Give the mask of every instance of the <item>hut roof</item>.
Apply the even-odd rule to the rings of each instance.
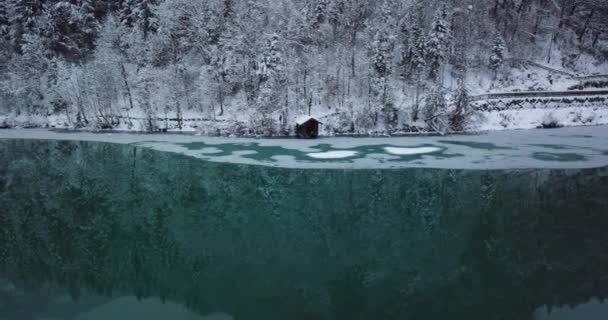
[[[321,124],[322,124],[322,122],[316,118],[311,116],[305,115],[300,115],[302,116],[298,116],[295,121],[297,125],[302,125],[310,121],[314,121],[313,120]]]

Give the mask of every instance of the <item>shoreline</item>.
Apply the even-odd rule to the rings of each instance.
[[[484,130],[474,131],[452,132],[442,133],[428,132],[394,133],[395,134],[379,133],[371,133],[367,134],[359,133],[340,133],[332,135],[321,135],[315,139],[301,139],[293,135],[252,136],[246,135],[241,136],[231,135],[214,135],[204,134],[198,131],[184,130],[186,131],[160,131],[156,132],[148,131],[131,130],[99,129],[80,129],[58,128],[32,127],[23,128],[19,127],[0,128],[0,132],[13,131],[44,130],[57,133],[66,134],[80,134],[78,133],[105,135],[106,134],[123,134],[145,136],[178,136],[208,138],[229,139],[281,140],[314,141],[335,138],[344,139],[351,138],[355,139],[410,138],[439,137],[449,138],[450,137],[473,136],[483,135],[498,132],[522,132],[544,130],[555,130],[573,128],[608,127],[608,124],[588,124],[590,125],[568,126],[564,126],[553,128],[541,128],[543,127],[524,129]]]
[[[407,169],[411,168],[480,170],[527,169],[581,169],[600,168],[608,166],[608,126],[588,126],[554,129],[496,131],[477,134],[437,136],[354,138],[328,137],[314,140],[292,139],[267,139],[212,137],[176,134],[157,134],[60,132],[43,129],[0,130],[0,140],[44,140],[109,143],[185,155],[205,161],[237,164],[299,169]]]

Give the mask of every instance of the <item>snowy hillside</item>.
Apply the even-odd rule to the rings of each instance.
[[[544,106],[488,111],[476,109],[471,97],[492,93],[608,90],[608,2],[601,0],[496,0],[492,1],[438,0],[256,0],[127,0],[113,1],[91,0],[6,0],[0,2],[0,127],[44,127],[146,131],[191,131],[207,135],[250,136],[291,134],[297,116],[310,115],[323,120],[322,134],[383,134],[440,131],[523,129],[539,127],[608,124],[608,95],[573,103],[548,103]]]

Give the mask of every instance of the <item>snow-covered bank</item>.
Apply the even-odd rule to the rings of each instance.
[[[547,127],[568,127],[604,125],[608,124],[608,106],[590,106],[515,109],[479,112],[474,123],[468,127],[467,132],[531,129]],[[195,114],[180,123],[182,128],[178,128],[176,120],[166,120],[166,128],[162,132],[175,133],[183,133],[214,137],[256,137],[261,135],[253,130],[248,130],[244,121],[236,120],[226,120],[216,121],[199,119]],[[56,115],[46,117],[22,115],[18,116],[0,115],[0,128],[14,128],[18,129],[29,128],[63,129],[74,130],[67,123],[66,118]],[[324,123],[319,134],[326,137],[335,136],[397,135],[418,134],[425,134],[432,133],[423,128],[424,123],[420,123],[413,132],[399,128],[389,131],[358,130],[354,132],[342,132],[338,130],[341,126],[340,114],[323,117]],[[128,126],[127,121],[122,121],[111,131],[116,132],[124,132],[143,133],[148,132],[143,120],[133,121]],[[277,131],[271,134],[275,137],[284,137],[288,135],[293,135],[293,126],[288,126],[286,131]],[[74,131],[99,131],[94,127],[85,127]]]
[[[390,138],[324,138],[316,140],[279,139],[217,138],[186,135],[114,133],[110,134],[56,132],[42,129],[0,130],[0,139],[30,139],[88,141],[116,143],[181,154],[209,161],[291,168],[365,169],[428,168],[461,169],[472,169],[581,168],[595,168],[608,166],[608,126],[590,126],[588,127],[490,132],[478,135],[438,136]]]
[[[608,106],[604,107],[573,107],[559,108],[537,109],[528,109],[493,111],[482,113],[483,121],[478,125],[478,129],[484,131],[530,129],[546,127],[567,127],[604,125],[608,124]]]

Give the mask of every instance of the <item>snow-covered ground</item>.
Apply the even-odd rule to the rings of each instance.
[[[525,109],[496,111],[486,112],[482,113],[482,121],[475,125],[477,129],[482,131],[505,130],[532,129],[542,127],[547,124],[554,123],[558,126],[563,127],[604,125],[608,123],[608,106],[604,107],[572,107],[560,108],[538,109]]]
[[[216,138],[187,135],[110,133],[106,134],[56,132],[43,129],[0,130],[0,139],[40,139],[107,142],[124,144],[168,152],[172,152],[210,161],[292,168],[363,169],[377,168],[382,169],[411,168],[480,169],[569,168],[594,168],[608,166],[608,125],[571,128],[509,131],[499,131],[476,135],[464,135],[441,137],[368,138],[325,138],[316,140],[223,138]]]

